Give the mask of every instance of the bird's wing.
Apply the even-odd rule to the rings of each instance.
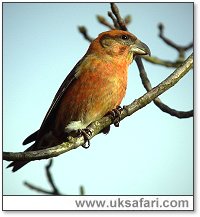
[[[58,90],[56,94],[48,111],[43,121],[42,125],[45,124],[45,123],[49,117],[60,101],[60,100],[68,87],[72,82],[74,80],[78,78],[77,74],[78,74],[79,71],[77,70],[81,64],[83,59],[83,57],[75,66],[65,79]]]
[[[63,95],[66,91],[66,90],[72,82],[78,78],[80,72],[78,69],[85,57],[85,55],[75,66],[65,79],[58,90],[56,94],[48,111],[47,112],[45,117],[39,130],[35,132],[29,136],[24,140],[23,145],[25,145],[31,142],[41,138],[41,136],[42,136],[51,129],[51,126],[55,119],[56,111]]]

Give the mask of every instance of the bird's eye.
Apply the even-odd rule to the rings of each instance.
[[[124,40],[128,40],[130,38],[126,35],[122,35],[121,38]]]

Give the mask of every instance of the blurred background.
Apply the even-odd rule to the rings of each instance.
[[[22,151],[27,147],[22,146],[23,140],[30,134],[39,128],[56,92],[64,79],[78,61],[85,53],[89,44],[78,31],[77,27],[82,25],[86,26],[91,37],[97,37],[99,33],[109,29],[97,22],[96,15],[101,15],[107,17],[107,12],[110,8],[110,3],[3,3],[3,150],[15,152]],[[80,186],[84,185],[85,193],[89,195],[193,195],[193,118],[185,119],[179,119],[164,113],[152,103],[121,122],[119,129],[112,126],[109,135],[99,135],[91,140],[91,147],[87,150],[79,148],[54,158],[51,170],[55,182],[61,193],[78,195]],[[133,20],[127,28],[150,47],[152,55],[167,60],[175,61],[177,57],[177,52],[165,44],[158,36],[158,23],[163,23],[165,27],[165,35],[178,44],[186,45],[193,41],[193,3],[117,3],[122,16],[131,15]],[[3,195],[34,195],[38,193],[27,188],[22,182],[26,181],[50,191],[50,187],[45,174],[45,167],[49,160],[33,161],[15,174],[9,169],[5,169],[9,162],[3,161]],[[178,110],[186,111],[193,108],[193,74],[191,70],[180,82],[160,97],[167,105]],[[129,69],[129,76],[127,93],[121,105],[128,104],[145,93],[136,64],[134,62]],[[154,87],[174,71],[174,68],[168,68],[149,63],[143,60],[150,81]],[[192,51],[186,53],[188,57]]]

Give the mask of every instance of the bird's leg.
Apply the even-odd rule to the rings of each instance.
[[[84,137],[84,140],[87,142],[83,145],[81,146],[86,149],[90,147],[90,142],[89,138],[92,134],[92,133],[89,129],[85,128],[87,129],[79,129],[78,132],[79,135]]]
[[[116,108],[109,112],[109,114],[111,114],[113,118],[113,123],[115,127],[119,127],[119,124],[121,120],[121,115],[122,107],[121,106],[117,106]]]

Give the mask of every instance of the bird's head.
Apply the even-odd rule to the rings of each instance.
[[[112,30],[110,31],[104,32],[99,35],[95,40],[93,40],[90,46],[88,51],[91,52],[95,52],[108,58],[117,58],[122,60],[126,60],[130,63],[131,63],[136,55],[150,55],[150,50],[148,46],[142,42],[134,35],[129,32],[120,30]]]

